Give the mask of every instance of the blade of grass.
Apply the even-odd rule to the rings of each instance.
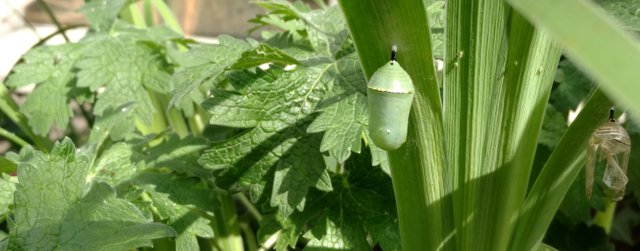
[[[583,109],[562,137],[540,173],[521,208],[517,222],[517,226],[509,250],[530,250],[540,243],[544,235],[566,193],[585,163],[585,150],[590,136],[597,127],[608,118],[609,109],[613,104],[600,90],[596,90],[591,96]]]
[[[431,46],[426,9],[422,0],[402,0],[394,1],[372,0],[344,0],[338,1],[344,13],[366,76],[370,77],[376,69],[388,61],[392,45],[398,46],[398,61],[411,77],[415,85],[416,92],[409,120],[408,140],[400,149],[388,153],[397,205],[402,244],[403,250],[417,250],[454,249],[454,243],[450,239],[453,235],[453,221],[451,213],[451,175],[445,164],[440,96],[434,68]],[[362,10],[367,10],[364,16]]]
[[[598,82],[604,90],[620,103],[631,110],[636,114],[640,114],[640,103],[637,98],[637,93],[640,93],[640,86],[636,83],[640,76],[640,72],[636,69],[640,63],[640,43],[630,34],[626,32],[610,17],[592,1],[574,0],[507,0],[511,5],[536,25],[546,30],[563,46],[568,57]]]

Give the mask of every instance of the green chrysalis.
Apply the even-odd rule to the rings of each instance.
[[[369,132],[372,140],[375,145],[385,150],[389,151],[398,149],[406,140],[407,135],[408,119],[414,95],[414,89],[412,81],[409,75],[399,64],[395,59],[396,51],[394,47],[391,61],[379,68],[372,76],[369,81],[367,91],[369,115]]]

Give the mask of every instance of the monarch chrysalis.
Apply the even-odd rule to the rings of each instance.
[[[407,135],[408,119],[414,95],[414,89],[412,81],[407,72],[396,61],[396,51],[394,47],[392,51],[392,57],[390,61],[375,71],[369,81],[367,91],[369,115],[369,132],[372,140],[375,145],[387,151],[398,149],[406,140]]]

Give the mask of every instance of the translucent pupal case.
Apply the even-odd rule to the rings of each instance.
[[[631,145],[629,136],[625,129],[613,120],[611,120],[600,126],[592,135],[589,141],[589,145],[587,155],[587,165],[585,169],[586,175],[586,194],[587,198],[591,197],[594,178],[594,168],[600,162],[605,162],[606,169],[602,181],[609,190],[611,194],[610,198],[615,201],[620,201],[623,197],[628,179],[626,175],[630,154]]]

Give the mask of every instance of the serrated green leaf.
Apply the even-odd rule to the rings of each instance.
[[[266,44],[261,44],[250,50],[243,52],[241,56],[234,64],[229,67],[231,69],[246,69],[258,66],[265,63],[272,63],[284,66],[289,65],[301,65],[296,59],[291,57],[285,53],[276,48],[270,46]]]
[[[279,208],[282,213],[286,216],[290,215],[294,210],[303,211],[305,204],[305,198],[308,192],[308,187],[314,187],[319,190],[324,191],[330,191],[333,189],[329,175],[324,164],[322,155],[317,153],[320,139],[316,136],[298,138],[296,144],[291,147],[279,160],[275,172],[270,205]]]
[[[134,205],[124,200],[116,198],[114,189],[105,183],[87,184],[88,163],[89,159],[85,156],[76,156],[75,147],[69,138],[55,145],[50,156],[37,151],[25,152],[22,159],[29,161],[19,163],[18,175],[19,183],[16,191],[14,217],[15,225],[10,232],[9,249],[32,250],[120,250],[152,245],[150,239],[173,236],[175,232],[165,225],[149,222]]]
[[[330,67],[325,66],[321,68],[305,68],[288,72],[282,72],[275,81],[268,81],[269,76],[263,76],[247,71],[236,71],[227,75],[228,80],[237,86],[244,86],[240,95],[224,91],[215,92],[213,97],[205,101],[202,106],[212,114],[210,123],[223,126],[248,128],[261,124],[266,131],[275,131],[286,127],[305,117],[313,111],[316,105],[331,86],[330,80],[326,73]]]
[[[257,233],[259,243],[263,245],[267,244],[275,239],[274,249],[279,251],[282,250],[287,250],[288,247],[294,247],[297,242],[300,230],[292,219],[288,218],[276,213],[277,214],[264,215],[260,223],[260,227]]]
[[[333,219],[326,217],[309,232],[304,236],[311,239],[304,248],[305,251],[316,251],[339,250],[366,250],[370,248],[365,238],[363,229],[355,221],[347,219]]]
[[[400,250],[399,234],[390,177],[378,169],[371,167],[370,158],[367,154],[356,154],[344,164],[345,175],[334,179],[334,190],[328,193],[316,191],[311,192],[305,210],[301,212],[296,211],[288,217],[279,212],[273,215],[268,215],[264,217],[258,232],[260,242],[264,243],[275,234],[278,238],[275,246],[275,250],[287,250],[287,247],[294,247],[299,236],[303,234],[310,239],[308,248],[326,250],[370,250],[371,248],[365,239],[369,238],[372,245],[379,244],[383,250]],[[306,229],[311,229],[308,233]]]
[[[573,64],[568,60],[564,60],[559,63],[558,69],[556,73],[555,80],[559,85],[552,91],[549,102],[551,104],[561,113],[566,115],[569,110],[575,110],[580,102],[584,101],[587,98],[588,94],[592,92],[596,85]]]
[[[108,31],[114,23],[120,12],[128,1],[124,0],[93,0],[88,2],[79,9],[84,14],[88,21],[90,26],[97,31]]]
[[[332,56],[338,60],[340,54],[344,55],[346,53],[339,53],[344,48],[353,47],[349,33],[346,27],[346,23],[342,14],[338,6],[336,5],[323,10],[315,10],[311,12],[303,14],[302,17],[307,23],[309,27],[307,31],[310,42],[317,54],[328,56]]]
[[[123,139],[126,135],[134,129],[131,123],[126,123],[126,119],[130,117],[134,107],[134,103],[132,101],[114,109],[108,109],[100,116],[96,119],[89,136],[88,144],[95,144],[98,148],[108,137],[115,141]]]
[[[204,169],[197,163],[197,161],[202,151],[208,147],[208,141],[203,138],[190,136],[180,139],[178,135],[172,134],[164,141],[146,150],[144,158],[146,165],[150,167],[159,168],[167,167],[178,172],[195,175],[199,177],[206,178],[210,176],[210,170]]]
[[[556,110],[554,106],[547,106],[546,111],[544,115],[544,120],[540,134],[538,138],[538,143],[544,145],[550,149],[554,149],[564,132],[568,128],[567,123],[565,117],[561,113]]]
[[[94,91],[103,86],[105,91],[100,94],[94,108],[94,113],[101,116],[107,109],[116,109],[131,102],[135,102],[134,113],[144,123],[151,123],[152,114],[156,112],[150,99],[148,91],[154,91],[162,93],[166,93],[172,90],[172,76],[165,71],[164,67],[165,61],[153,46],[144,42],[130,41],[131,37],[123,36],[115,38],[105,36],[96,38],[90,45],[101,50],[87,50],[84,58],[75,65],[80,69],[78,76],[78,87],[88,87]]]
[[[195,90],[204,82],[211,79],[214,79],[224,72],[225,69],[236,62],[243,52],[251,49],[251,46],[245,41],[222,35],[218,37],[219,45],[208,45],[204,44],[194,47],[187,53],[186,57],[190,62],[190,64],[178,70],[174,75],[176,82],[176,89],[172,94],[172,98],[170,102],[170,106],[174,106],[181,103],[184,97]]]
[[[16,190],[17,179],[18,178],[4,174],[0,178],[0,221],[4,220],[6,216],[10,214],[12,210],[12,206],[14,202],[14,193]]]
[[[99,182],[103,182],[115,187],[134,176],[142,167],[137,164],[133,161],[136,157],[137,154],[135,145],[130,144],[123,142],[119,142],[110,146],[101,153],[95,164],[89,172],[89,178]]]
[[[274,166],[283,155],[292,149],[290,154],[296,155],[298,150],[307,152],[307,150],[292,148],[297,142],[305,140],[307,119],[331,84],[325,74],[328,68],[305,68],[292,72],[285,72],[279,71],[279,78],[268,83],[273,76],[267,75],[260,77],[247,71],[238,72],[239,76],[234,81],[246,81],[235,85],[244,85],[242,95],[227,93],[222,96],[215,96],[202,104],[212,113],[211,123],[216,124],[247,127],[256,126],[240,136],[214,146],[201,157],[199,162],[207,168],[224,172],[216,181],[221,186],[236,191],[249,189],[252,200],[257,201],[265,191],[265,186],[270,179],[266,175],[273,171]],[[321,155],[318,151],[307,154]],[[314,183],[317,187],[323,183]],[[298,200],[292,207],[297,207]],[[327,189],[325,185],[318,188]],[[282,189],[289,189],[285,185]]]
[[[159,173],[147,171],[134,178],[131,183],[146,187],[146,189],[160,194],[175,204],[206,211],[212,211],[219,207],[219,203],[216,199],[216,193],[213,189],[208,187],[198,178],[183,176],[175,173],[171,174]],[[161,216],[168,217],[174,213],[166,213]],[[164,210],[173,210],[170,208],[164,208]],[[170,205],[164,205],[165,207]]]
[[[307,129],[309,133],[325,132],[319,150],[324,152],[328,151],[330,155],[337,159],[339,163],[344,163],[349,157],[352,151],[359,154],[361,150],[361,142],[362,130],[366,130],[367,118],[367,105],[365,96],[357,93],[326,108],[322,112]]]
[[[82,56],[85,46],[80,44],[63,44],[63,45],[39,47],[30,51],[23,56],[24,63],[20,64],[13,68],[13,74],[10,75],[7,81],[7,85],[11,87],[18,87],[34,83],[37,85],[20,110],[29,120],[29,124],[37,135],[46,135],[54,124],[59,129],[66,129],[69,119],[73,114],[69,103],[69,99],[66,94],[71,90],[75,75],[73,71],[74,64]]]
[[[281,32],[283,33],[266,34],[262,33],[265,38],[264,43],[268,44],[283,51],[285,53],[295,58],[299,61],[313,60],[317,55],[314,53],[313,48],[308,40],[301,35],[297,33],[293,32]]]
[[[176,250],[183,250],[188,251],[191,246],[198,247],[196,237],[213,238],[214,234],[213,230],[210,225],[210,221],[202,216],[202,211],[211,211],[217,204],[214,191],[202,186],[200,179],[182,177],[177,175],[146,172],[136,178],[134,183],[143,187],[150,196],[153,206],[161,219],[167,220],[171,227],[175,229],[178,234],[176,238]]]

